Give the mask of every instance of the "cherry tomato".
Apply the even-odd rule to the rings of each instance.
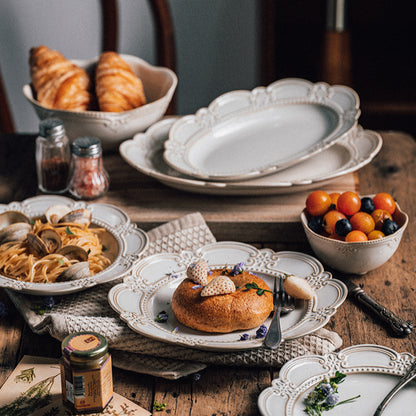
[[[358,230],[363,232],[366,234],[368,234],[375,229],[375,222],[372,216],[370,214],[361,211],[356,213],[350,218],[350,222],[353,230]]]
[[[396,204],[393,198],[390,194],[382,192],[375,195],[373,198],[375,209],[382,209],[392,214],[394,213],[396,208]]]
[[[326,213],[323,218],[323,222],[324,230],[330,235],[335,234],[335,227],[337,222],[342,219],[346,219],[345,215],[340,212],[335,210],[331,210]]]
[[[329,195],[331,199],[331,204],[333,205],[333,209],[337,209],[337,203],[338,199],[341,194],[336,192],[334,193],[330,193]]]
[[[370,240],[374,240],[383,238],[385,236],[383,232],[379,230],[372,230],[367,236],[369,241]]]
[[[368,238],[366,234],[361,231],[357,230],[354,230],[347,234],[346,238],[345,236],[345,241],[348,242],[353,242],[368,241]]]
[[[360,210],[361,204],[361,200],[359,196],[354,192],[350,191],[346,191],[339,196],[337,203],[337,209],[344,214],[348,216],[352,216]]]
[[[328,193],[320,190],[316,190],[309,194],[306,200],[306,209],[309,214],[313,216],[322,216],[327,212],[331,205],[331,199]]]
[[[384,221],[388,219],[392,220],[392,217],[390,213],[382,209],[377,209],[372,212],[371,216],[372,216],[375,222],[375,229],[380,230],[382,229]]]

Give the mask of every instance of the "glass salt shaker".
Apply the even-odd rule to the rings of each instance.
[[[70,161],[71,157],[69,143],[62,120],[55,118],[43,119],[39,124],[39,135],[36,140],[36,166],[38,182],[38,187],[42,192],[60,194],[66,192],[68,188]]]
[[[101,141],[97,138],[93,137],[80,137],[73,141],[71,148],[72,150],[72,172],[69,187],[70,192],[75,198],[89,200],[101,197],[108,189],[109,185],[109,177],[103,166]]]

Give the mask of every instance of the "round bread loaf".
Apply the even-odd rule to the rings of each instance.
[[[256,283],[260,289],[270,290],[267,284],[260,278],[245,271],[234,276],[227,274],[236,286],[236,291],[232,293],[212,296],[200,296],[202,287],[188,278],[183,280],[174,293],[172,299],[172,309],[177,319],[183,324],[191,328],[202,331],[223,333],[254,328],[260,325],[267,319],[273,308],[273,298],[272,293],[265,291],[262,295],[258,295],[256,289],[248,289],[244,286],[248,283]],[[208,278],[208,282],[220,274],[224,273],[224,269],[216,269]]]

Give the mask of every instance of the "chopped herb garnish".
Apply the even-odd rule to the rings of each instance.
[[[102,251],[106,251],[107,249],[108,248],[104,245],[102,245]],[[91,250],[89,250],[88,254],[89,254]]]
[[[65,265],[65,263],[63,259],[57,259],[58,263],[61,265]]]
[[[305,411],[309,416],[321,416],[323,411],[327,411],[341,404],[344,404],[352,401],[360,397],[359,395],[339,402],[338,385],[344,381],[346,376],[338,371],[337,371],[334,377],[329,378],[331,379],[324,378],[306,398],[305,401],[306,406]]]
[[[164,410],[166,406],[166,403],[159,403],[155,401],[153,404],[153,410],[160,411]]]
[[[65,232],[69,235],[75,235],[70,229],[68,225],[65,230]]]
[[[91,253],[91,249],[88,249],[87,251],[87,255],[89,255]],[[105,251],[106,249],[106,247],[104,246],[102,246],[102,251]]]

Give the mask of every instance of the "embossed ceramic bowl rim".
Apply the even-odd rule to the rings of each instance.
[[[23,94],[29,102],[47,112],[53,112],[55,115],[64,114],[68,116],[72,115],[76,118],[91,118],[104,119],[109,117],[122,118],[128,116],[130,117],[134,115],[138,112],[146,112],[150,111],[150,107],[154,107],[158,103],[168,98],[170,100],[177,85],[178,79],[175,73],[170,69],[166,67],[152,65],[144,60],[133,55],[121,54],[119,55],[129,64],[134,63],[147,69],[157,72],[163,73],[171,78],[169,87],[163,95],[141,106],[134,109],[122,112],[106,112],[95,110],[90,110],[78,112],[61,109],[52,109],[44,106],[34,97],[32,86],[29,82],[23,86]],[[98,62],[98,57],[91,59],[71,59],[71,61],[86,69],[93,67]],[[146,92],[146,85],[143,86]]]
[[[404,220],[403,223],[396,232],[392,234],[379,239],[365,241],[351,242],[347,242],[340,240],[333,239],[319,234],[310,229],[308,225],[307,217],[304,209],[300,216],[302,224],[306,234],[310,234],[313,238],[328,242],[328,244],[338,245],[341,247],[347,245],[352,245],[356,247],[377,246],[387,244],[393,240],[397,238],[397,236],[401,237],[408,224],[409,219],[408,214],[403,211],[400,207],[396,201],[396,210],[399,215],[402,215]],[[374,197],[375,193],[370,195],[366,195],[360,196],[360,198],[367,197]]]

